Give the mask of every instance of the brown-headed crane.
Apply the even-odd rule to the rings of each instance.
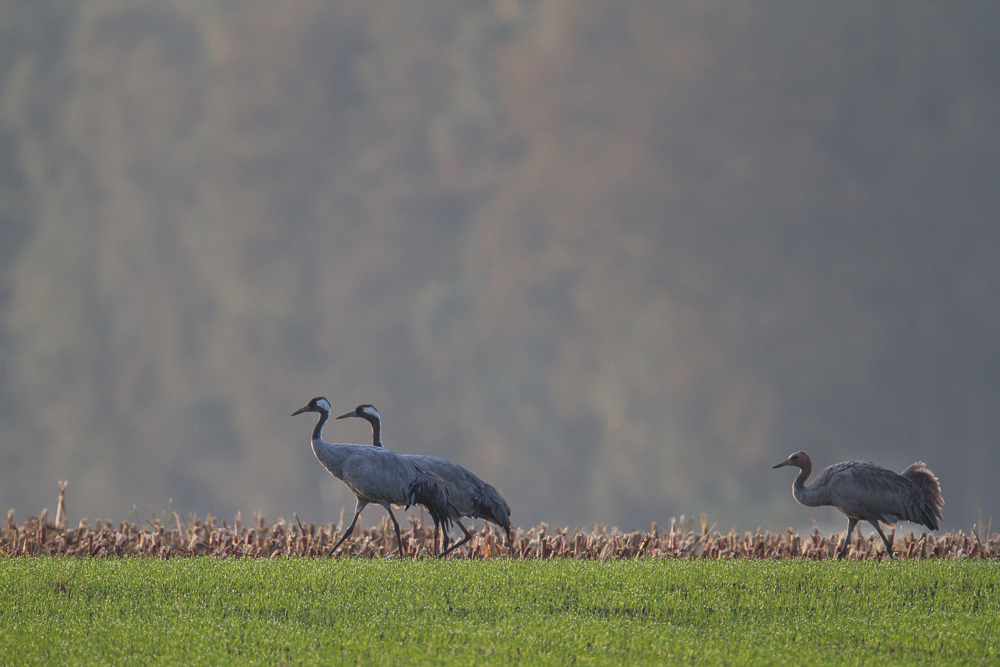
[[[431,516],[436,526],[441,525],[445,531],[451,522],[445,484],[412,461],[390,450],[373,448],[368,445],[328,443],[322,437],[323,429],[331,414],[331,405],[325,397],[316,397],[305,406],[294,412],[292,416],[308,412],[318,412],[320,417],[313,431],[312,446],[315,456],[332,475],[344,482],[357,498],[356,512],[350,525],[327,555],[332,555],[352,532],[362,510],[369,504],[378,504],[386,509],[395,529],[399,554],[403,554],[400,529],[391,509],[392,505],[408,507],[415,504],[423,506]]]
[[[812,459],[805,451],[797,451],[773,468],[788,466],[797,467],[801,470],[793,482],[793,498],[802,505],[812,507],[829,505],[835,507],[849,518],[848,528],[842,548],[838,551],[838,559],[846,555],[851,536],[859,521],[867,521],[873,525],[884,543],[888,556],[892,558],[892,546],[878,523],[893,525],[898,521],[908,521],[937,531],[942,516],[941,509],[944,504],[936,476],[921,462],[916,462],[899,473],[868,462],[851,461],[834,464],[821,471],[812,485],[804,486],[813,469]]]
[[[444,544],[442,557],[469,541],[472,537],[460,519],[466,517],[482,519],[500,526],[507,538],[508,547],[512,548],[510,528],[510,508],[497,489],[460,465],[444,458],[432,456],[405,454],[404,457],[442,480],[447,488],[451,520],[463,531],[464,538],[448,548],[447,529],[442,530]],[[374,448],[384,449],[381,434],[381,420],[379,412],[371,404],[361,404],[350,412],[340,415],[337,419],[356,417],[367,420],[371,425]]]

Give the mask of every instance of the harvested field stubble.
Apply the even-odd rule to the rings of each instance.
[[[167,558],[203,555],[219,557],[274,558],[283,556],[321,557],[341,535],[339,526],[332,524],[321,526],[279,519],[270,526],[258,515],[253,525],[244,527],[238,514],[232,526],[209,515],[204,520],[194,515],[186,518],[174,511],[166,522],[156,517],[142,526],[122,521],[116,528],[110,521],[89,523],[84,519],[73,529],[47,522],[47,511],[18,525],[12,509],[0,534],[0,556],[59,555],[79,557],[120,556]],[[783,534],[761,531],[740,533],[734,530],[726,534],[709,531],[703,519],[700,531],[683,518],[671,520],[667,531],[653,525],[650,531],[622,532],[597,526],[589,532],[559,528],[552,530],[545,524],[526,530],[517,530],[514,545],[515,558],[627,559],[632,558],[728,559],[741,558],[826,560],[834,557],[841,535],[824,536],[816,530],[802,537],[789,529]],[[1000,535],[994,534],[983,540],[974,529],[969,534],[959,531],[938,536],[906,532],[893,543],[896,558],[971,558],[994,559],[1000,557]],[[343,545],[337,554],[371,558],[396,555],[394,531],[385,517],[376,528],[356,529],[354,537]],[[449,558],[489,558],[509,555],[502,535],[490,526],[476,533],[466,547],[451,553]],[[414,559],[432,555],[433,528],[411,517],[409,529],[403,532],[405,555]],[[866,537],[856,534],[848,553],[849,560],[883,557],[884,547],[873,533]]]
[[[294,524],[281,518],[269,527],[263,516],[257,515],[252,526],[244,526],[238,512],[231,527],[210,514],[203,520],[193,513],[188,519],[176,511],[155,515],[142,526],[122,521],[116,529],[110,521],[95,520],[92,527],[84,518],[74,530],[66,527],[65,482],[60,482],[55,524],[48,521],[48,509],[19,526],[12,508],[0,533],[0,556],[56,555],[80,557],[121,556],[164,558],[198,556],[263,558],[324,556],[342,535],[343,515],[338,525],[301,524],[296,514]],[[726,534],[710,531],[707,516],[699,515],[700,530],[694,529],[694,519],[671,518],[669,530],[660,530],[655,522],[649,531],[623,532],[598,526],[588,532],[557,527],[552,532],[545,523],[526,531],[516,529],[512,555],[499,531],[488,524],[463,547],[451,553],[448,558],[486,558],[506,556],[535,559],[560,558],[598,560],[640,558],[719,559],[739,558],[823,560],[835,558],[841,534],[823,535],[817,529],[802,537],[789,528],[784,534],[762,531],[739,533],[735,529]],[[985,530],[957,531],[939,536],[902,532],[902,540],[895,540],[895,530],[890,534],[895,558],[1000,559],[1000,534],[991,533],[988,525]],[[341,546],[336,554],[371,558],[397,555],[395,535],[387,516],[382,518],[378,526],[367,529],[356,526],[353,537]],[[419,519],[409,517],[410,529],[403,532],[405,557],[416,558],[434,555],[434,528],[424,524],[422,511]],[[884,557],[884,546],[874,533],[865,538],[858,529],[853,536],[847,558],[855,560]]]

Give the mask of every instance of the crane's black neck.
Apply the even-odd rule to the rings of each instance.
[[[371,423],[372,431],[372,445],[376,447],[384,447],[381,436],[381,423],[379,417],[366,414],[363,417]]]
[[[321,408],[317,408],[316,411],[321,415],[314,429],[313,435],[312,437],[314,441],[322,441],[322,432],[325,425],[330,416],[330,412]]]

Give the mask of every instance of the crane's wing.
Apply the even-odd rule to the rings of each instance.
[[[389,450],[365,446],[360,446],[342,461],[341,478],[356,496],[372,503],[381,503],[385,501],[400,506],[412,504],[409,491],[417,472],[415,466],[404,458]]]
[[[824,470],[817,479],[817,486],[821,483],[827,488],[833,504],[849,517],[892,525],[901,520],[931,526],[926,521],[922,489],[908,477],[871,463],[852,461],[833,465]]]
[[[472,516],[473,506],[473,493],[480,480],[473,474],[462,466],[451,461],[440,457],[424,455],[408,455],[405,457],[422,469],[437,476],[444,483],[454,518],[465,516]]]
[[[510,518],[510,508],[499,492],[492,486],[461,465],[440,457],[421,455],[413,455],[406,457],[422,468],[440,477],[447,487],[449,501],[455,513],[460,517],[464,516],[486,520],[500,526],[509,536]]]

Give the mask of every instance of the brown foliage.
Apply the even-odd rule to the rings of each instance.
[[[238,513],[232,526],[209,515],[203,520],[194,515],[187,519],[175,511],[165,522],[155,517],[144,526],[123,522],[116,528],[108,521],[95,520],[92,526],[84,518],[74,530],[48,522],[47,510],[18,526],[12,509],[0,535],[0,556],[53,555],[81,557],[118,556],[169,558],[195,556],[268,558],[287,557],[323,557],[340,536],[340,525],[329,524],[320,526],[281,519],[268,527],[263,516],[256,516],[253,526],[243,526]],[[832,560],[839,545],[840,534],[824,536],[816,528],[810,535],[797,535],[790,527],[784,534],[762,531],[739,533],[735,529],[726,534],[709,531],[707,518],[702,514],[700,531],[692,529],[694,519],[671,519],[669,530],[660,530],[654,522],[650,531],[621,532],[616,528],[594,527],[591,531],[563,528],[550,529],[545,523],[525,531],[517,529],[511,554],[502,535],[491,525],[475,533],[466,547],[452,552],[451,558],[489,558],[509,555],[529,559],[563,558],[600,560],[637,558],[730,559],[734,558]],[[990,534],[984,542],[975,530],[968,534],[958,530],[941,536],[903,532],[901,540],[894,540],[894,556],[903,559],[952,558],[1000,559],[1000,534]],[[394,532],[386,517],[376,527],[355,529],[355,536],[341,547],[337,554],[371,558],[397,555]],[[435,554],[433,527],[424,524],[411,516],[409,529],[403,532],[405,557],[419,558]],[[884,549],[874,533],[864,538],[857,530],[847,557],[853,560],[884,557]]]

